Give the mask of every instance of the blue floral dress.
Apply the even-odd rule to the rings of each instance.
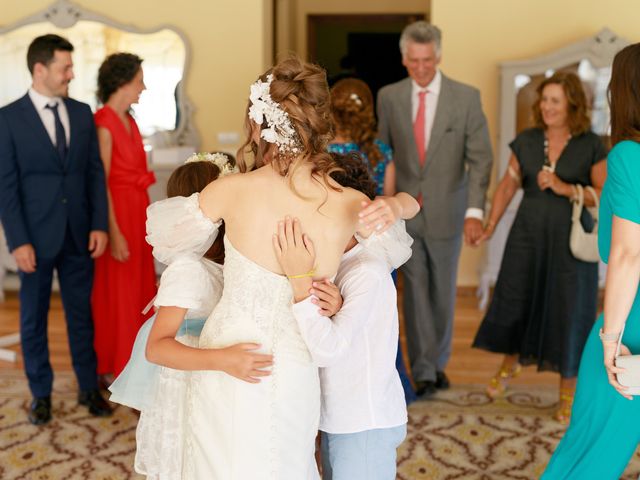
[[[383,195],[384,180],[386,168],[392,160],[392,150],[390,146],[380,140],[376,140],[374,142],[380,151],[383,157],[374,169],[370,169],[373,178],[376,183],[376,195]],[[370,168],[370,164],[366,155],[355,142],[348,142],[344,143],[334,143],[329,145],[327,149],[329,153],[348,154],[354,152],[359,153]]]

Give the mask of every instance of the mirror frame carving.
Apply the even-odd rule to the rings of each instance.
[[[91,21],[104,24],[117,29],[136,34],[149,34],[156,33],[162,30],[170,30],[179,36],[185,47],[185,61],[183,67],[183,76],[177,87],[176,98],[177,108],[180,113],[179,123],[174,130],[162,130],[155,133],[151,136],[161,136],[163,146],[169,147],[183,145],[200,147],[200,138],[193,122],[193,114],[195,110],[184,89],[186,81],[188,68],[191,61],[191,51],[189,43],[184,33],[174,26],[163,24],[151,29],[143,29],[131,24],[120,23],[108,17],[86,9],[68,0],[58,0],[45,9],[7,26],[0,27],[0,36],[7,33],[30,24],[48,22],[59,28],[66,29],[72,27],[79,21]]]
[[[496,165],[497,184],[503,176],[508,166],[510,151],[508,144],[516,135],[517,93],[515,82],[516,76],[520,74],[533,75],[542,73],[550,69],[559,69],[586,59],[597,69],[611,65],[615,53],[631,43],[607,28],[603,28],[600,32],[590,37],[547,54],[523,60],[509,61],[500,63],[500,106],[499,110],[500,128],[497,140]],[[522,196],[521,189],[509,205],[488,244],[485,259],[481,266],[478,291],[480,309],[485,309],[488,304],[490,289],[495,283],[497,279],[507,238]],[[604,278],[601,265],[601,283]]]

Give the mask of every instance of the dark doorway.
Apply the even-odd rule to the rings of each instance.
[[[401,63],[401,55],[399,49],[399,40],[402,29],[409,23],[426,18],[426,14],[398,14],[394,15],[308,15],[308,54],[310,60],[323,66],[327,71],[330,85],[341,78],[352,77],[360,78],[369,85],[375,98],[378,90],[383,86],[406,77],[406,71]]]

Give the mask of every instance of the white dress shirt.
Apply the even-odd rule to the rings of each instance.
[[[320,425],[320,430],[329,433],[355,433],[372,429],[395,427],[407,423],[407,412],[403,388],[395,364],[398,342],[398,326],[397,293],[390,272],[396,265],[388,263],[394,257],[404,263],[412,253],[410,247],[412,240],[405,231],[401,243],[391,246],[401,253],[382,254],[380,249],[359,244],[344,254],[335,281],[344,299],[343,307],[332,319],[321,316],[310,298],[293,305],[293,312],[314,361],[319,366],[322,397]],[[390,239],[395,242],[399,237],[395,236]]]
[[[425,98],[425,148],[427,151],[438,105],[439,96],[441,91],[442,77],[440,70],[437,70],[435,75],[431,82],[428,86],[424,87],[420,86],[412,79],[412,92],[411,96],[412,112],[412,119],[414,123],[418,112],[419,104],[419,92],[427,91]],[[465,218],[475,218],[482,220],[484,216],[482,209],[472,207],[467,209],[465,214]]]
[[[28,90],[28,94],[54,146],[56,145],[55,126],[55,118],[52,110],[46,108],[47,105],[51,105],[58,104],[58,111],[60,119],[65,131],[67,147],[70,142],[70,123],[68,113],[65,105],[61,97],[48,97],[38,92],[32,87]]]

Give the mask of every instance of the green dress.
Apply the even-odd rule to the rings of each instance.
[[[580,480],[618,480],[640,442],[640,396],[630,401],[621,396],[608,382],[603,362],[603,348],[597,333],[604,323],[602,314],[594,325],[584,349],[579,370],[576,394],[570,424],[541,478],[545,480],[571,479]],[[599,248],[602,261],[608,262],[611,240],[612,219],[614,215],[640,225],[640,144],[630,141],[624,141],[617,144],[609,153],[607,166],[608,174],[601,198],[599,236]],[[634,354],[640,353],[640,288],[636,294],[625,328],[623,342]]]

